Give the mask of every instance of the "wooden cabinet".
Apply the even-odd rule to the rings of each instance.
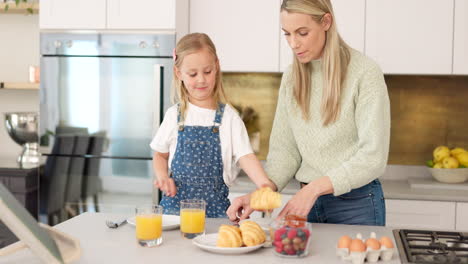
[[[83,0],[79,1],[69,0],[40,0],[40,20],[39,24],[41,29],[159,29],[175,29],[175,0]]]
[[[468,203],[464,203],[458,202],[456,205],[456,230],[464,231],[468,231]]]
[[[114,29],[175,29],[175,1],[161,0],[109,0],[107,3],[107,28]]]
[[[468,1],[464,0],[455,0],[454,29],[454,39],[453,70],[453,74],[461,74],[468,75]]]
[[[208,34],[215,44],[220,61],[222,71],[237,72],[277,72],[279,64],[279,36],[280,32],[279,19],[279,14],[280,0],[239,0],[235,1],[227,0],[191,0],[190,5],[190,33],[197,32],[202,32]]]
[[[456,202],[450,202],[429,201],[407,200],[400,200],[386,199],[386,226],[401,228],[426,229],[441,230],[454,230],[455,228]]]
[[[40,2],[39,24],[41,29],[104,29],[106,26],[106,0],[82,0],[78,1],[72,0],[41,0]]]
[[[347,44],[353,48],[361,52],[364,52],[365,35],[365,0],[332,0],[332,4],[334,10],[337,27],[340,34]],[[280,71],[284,71],[288,65],[292,64],[293,55],[289,46],[282,32],[281,31],[280,42]]]
[[[384,73],[393,74],[452,74],[453,17],[454,5],[453,0],[367,0],[366,13],[366,24],[365,51],[367,55],[376,60],[382,68]]]
[[[39,205],[38,194],[39,196],[38,168],[25,169],[20,167],[17,163],[9,162],[10,161],[0,160],[0,183],[4,185],[12,194],[26,209],[35,219],[37,219],[39,210],[38,205]],[[17,241],[17,237],[0,220],[0,249]]]

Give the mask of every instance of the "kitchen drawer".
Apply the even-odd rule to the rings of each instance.
[[[445,230],[454,230],[455,228],[456,202],[450,202],[429,201],[409,200],[400,200],[386,199],[386,226],[402,228]]]

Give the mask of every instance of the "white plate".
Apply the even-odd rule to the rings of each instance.
[[[247,247],[229,248],[217,247],[216,244],[218,233],[213,233],[215,234],[209,234],[196,237],[192,240],[194,245],[195,245],[202,249],[213,253],[222,254],[235,255],[240,254],[244,254],[258,249],[262,247],[264,244],[262,244],[254,246]]]
[[[163,215],[162,223],[163,229],[164,230],[170,230],[177,229],[180,225],[180,216],[174,215]],[[135,216],[132,217],[126,220],[131,225],[135,226]]]

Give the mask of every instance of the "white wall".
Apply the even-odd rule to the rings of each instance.
[[[38,15],[9,14],[1,13],[0,18],[0,82],[27,82],[29,78],[29,65],[39,65],[39,36]],[[36,90],[10,90],[0,89],[0,158],[16,157],[21,152],[21,147],[11,140],[6,131],[3,113],[17,111],[39,111],[39,92]]]

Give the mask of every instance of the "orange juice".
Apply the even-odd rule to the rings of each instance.
[[[183,233],[187,233],[194,234],[203,233],[205,228],[205,210],[201,209],[194,209],[188,208],[190,209],[182,209],[180,213],[180,219],[181,223],[180,224],[181,232]]]
[[[142,240],[153,240],[161,237],[162,231],[162,214],[142,214],[136,216],[136,235],[137,239]]]

